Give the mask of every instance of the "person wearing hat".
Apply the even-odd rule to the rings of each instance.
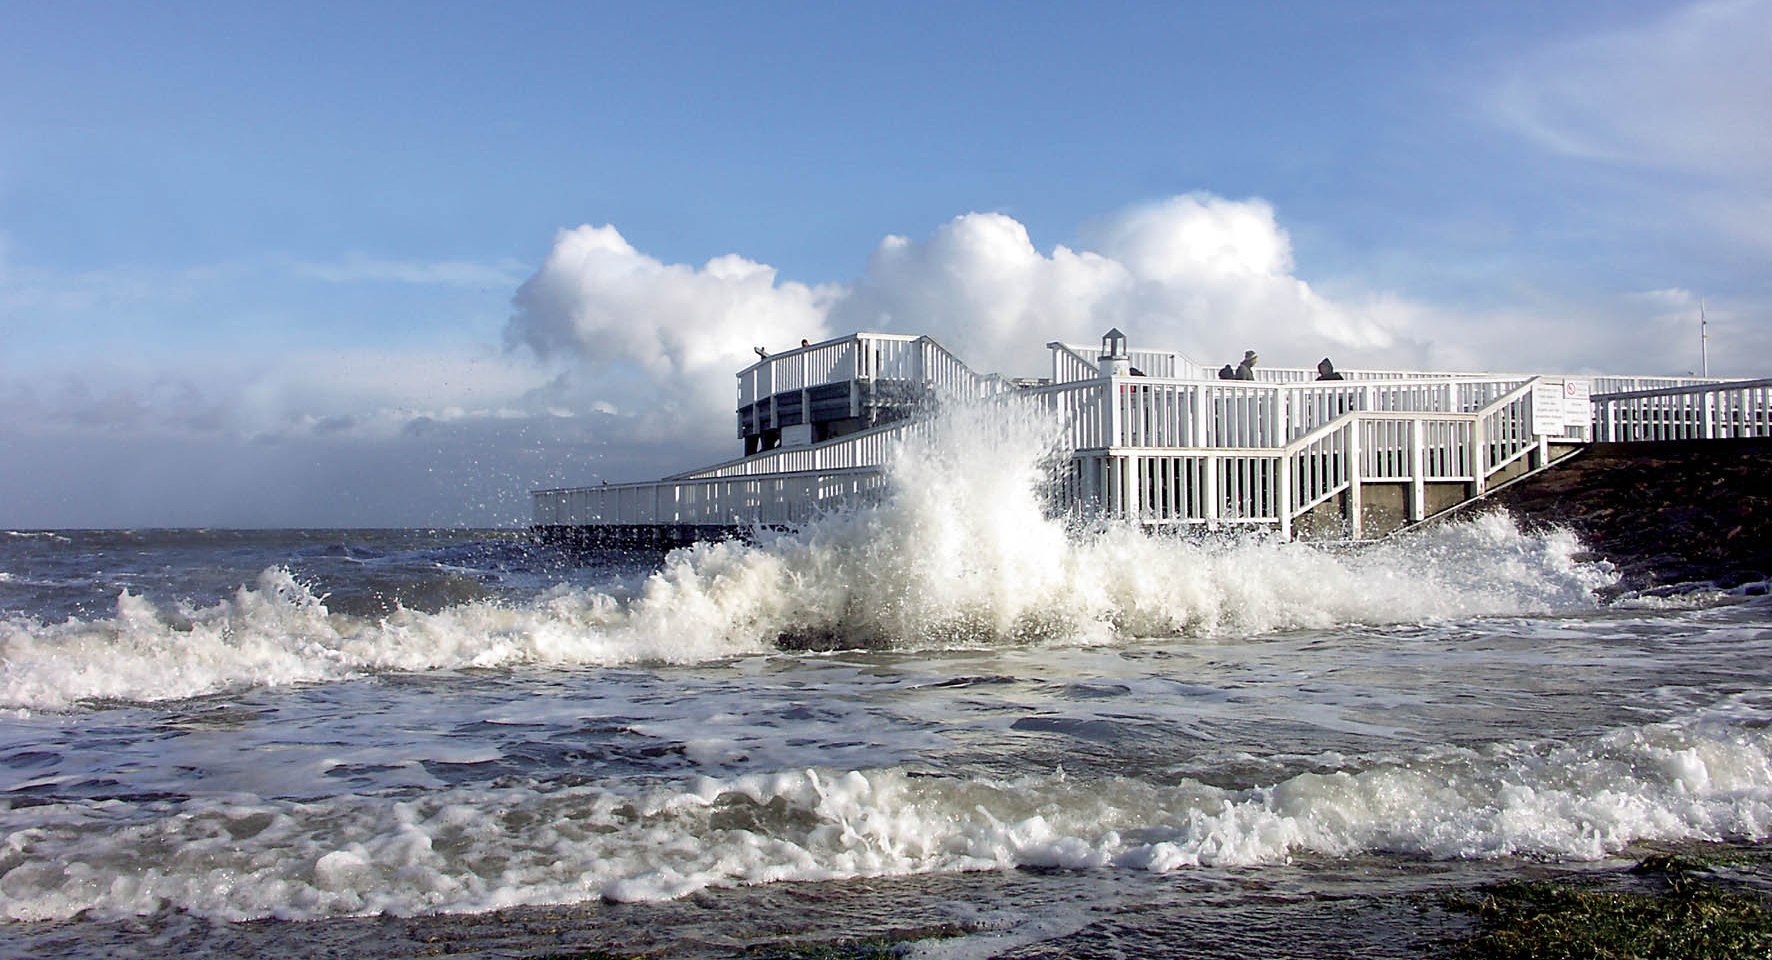
[[[1243,359],[1236,369],[1236,380],[1255,380],[1253,371],[1258,359],[1256,352],[1252,350],[1247,350]]]

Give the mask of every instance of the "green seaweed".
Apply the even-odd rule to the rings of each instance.
[[[1449,955],[1460,960],[1576,960],[1713,960],[1772,956],[1772,910],[1763,898],[1731,887],[1705,874],[1714,867],[1753,860],[1727,855],[1666,854],[1647,858],[1628,871],[1656,889],[1645,891],[1619,889],[1591,881],[1510,881],[1485,888],[1476,895],[1458,894],[1443,898],[1447,909],[1476,916],[1479,931],[1453,947]]]

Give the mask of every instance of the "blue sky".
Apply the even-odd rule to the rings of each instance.
[[[1121,324],[1134,338],[1213,360],[1258,345],[1269,363],[1307,365],[1328,351],[1343,364],[1676,373],[1696,369],[1698,300],[1712,318],[1712,373],[1764,376],[1772,329],[1772,3],[1458,4],[1381,3],[1067,4],[56,4],[0,3],[0,444],[0,526],[477,524],[522,522],[530,486],[644,478],[731,454],[731,376],[752,345],[864,327],[935,333],[987,368],[1039,374],[1038,344]]]

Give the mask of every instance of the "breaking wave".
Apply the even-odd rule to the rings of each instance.
[[[1729,717],[1727,708],[1666,723],[1628,727],[1573,741],[1519,740],[1477,749],[1436,748],[1409,756],[1324,760],[1318,769],[1264,785],[1234,790],[1189,780],[1166,784],[1119,778],[1074,780],[1057,773],[1011,779],[921,775],[899,768],[840,771],[813,769],[617,788],[539,784],[443,788],[405,797],[343,796],[311,801],[206,798],[150,803],[125,820],[98,803],[53,803],[12,811],[10,839],[0,853],[4,916],[18,921],[150,913],[170,906],[221,919],[481,911],[521,905],[673,899],[709,887],[1022,867],[1166,871],[1270,864],[1298,857],[1385,853],[1445,859],[1486,859],[1517,855],[1580,860],[1601,858],[1644,840],[1763,838],[1772,830],[1772,735],[1762,718]]]
[[[428,611],[399,606],[383,616],[337,610],[280,566],[264,570],[254,582],[213,606],[158,605],[125,591],[111,616],[51,623],[18,617],[0,626],[0,705],[56,710],[92,700],[158,701],[246,687],[334,680],[367,671],[696,662],[754,654],[794,645],[919,649],[1011,643],[1100,644],[1129,638],[1262,633],[1293,629],[1490,616],[1561,614],[1594,609],[1594,590],[1613,581],[1609,567],[1579,561],[1580,545],[1568,532],[1523,533],[1504,514],[1436,527],[1356,549],[1333,549],[1255,536],[1160,538],[1118,525],[1078,531],[1047,515],[1040,493],[1053,450],[1051,424],[1033,415],[1007,417],[955,414],[935,439],[911,438],[896,458],[886,499],[759,542],[704,543],[673,552],[647,577],[588,585],[562,584],[523,601],[475,599]]]

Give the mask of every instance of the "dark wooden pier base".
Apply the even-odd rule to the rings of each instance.
[[[756,528],[705,524],[600,524],[596,525],[535,525],[530,528],[533,535],[542,542],[578,546],[633,548],[655,547],[666,548],[685,546],[696,542],[749,538]]]

